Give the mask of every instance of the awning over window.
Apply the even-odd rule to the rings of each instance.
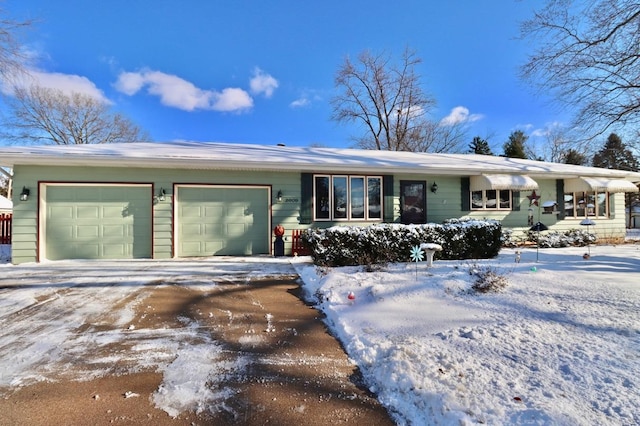
[[[565,192],[608,192],[612,193],[625,192],[638,192],[639,190],[637,186],[632,182],[620,179],[597,178],[589,177],[582,177],[578,178],[564,179],[564,188]]]
[[[472,176],[470,178],[470,191],[491,190],[513,190],[520,191],[535,190],[539,188],[538,183],[528,176],[524,175],[492,174],[484,174],[486,175]]]

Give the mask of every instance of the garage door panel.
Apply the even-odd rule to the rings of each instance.
[[[201,234],[202,232],[202,225],[200,224],[183,224],[181,228],[182,232],[182,233],[190,235],[195,234]]]
[[[223,217],[225,214],[225,209],[223,205],[216,205],[212,206],[205,206],[204,209],[204,217],[211,218],[216,218]]]
[[[200,208],[198,207],[189,207],[191,208],[187,208],[182,211],[182,216],[186,218],[201,218],[202,216],[202,212]]]
[[[219,253],[223,251],[225,247],[225,242],[221,241],[210,241],[205,243],[204,248],[204,252],[206,253],[210,253],[210,255],[215,255],[213,254]]]
[[[104,244],[103,249],[103,258],[124,258],[127,254],[126,250],[126,246],[122,244]]]
[[[67,206],[48,206],[51,215],[58,218],[59,219],[72,219],[74,216],[73,211],[74,213],[74,208]]]
[[[79,219],[86,219],[84,218],[92,219],[96,219],[100,217],[100,210],[98,206],[78,206],[76,212],[76,217]]]
[[[102,208],[102,216],[108,217],[112,217],[123,216],[123,207],[119,204],[117,205],[103,205]]]
[[[120,226],[105,226],[101,229],[103,229],[103,235],[105,238],[112,237],[123,237],[128,234],[128,230],[124,227]]]
[[[269,191],[265,188],[248,188],[244,187],[228,188],[211,186],[213,187],[179,187],[177,201],[177,211],[178,237],[177,235],[178,256],[244,255],[264,254],[269,253],[270,240],[269,223]],[[195,215],[193,211],[200,211],[200,216]]]
[[[79,239],[86,238],[94,238],[94,239],[100,236],[99,227],[94,225],[92,226],[77,226],[76,228],[77,232],[77,236]]]
[[[94,243],[92,244],[75,244],[71,246],[74,250],[74,251],[68,253],[68,257],[71,258],[80,254],[82,255],[82,258],[91,259],[100,259],[100,245]]]
[[[145,185],[104,186],[82,185],[49,185],[46,191],[46,219],[45,230],[46,257],[51,260],[81,258],[86,259],[150,258],[152,254],[152,204],[150,187]]]
[[[234,237],[240,237],[244,235],[247,231],[247,227],[243,224],[228,224],[227,227],[227,235],[233,238]]]

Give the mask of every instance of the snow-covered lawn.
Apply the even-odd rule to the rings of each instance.
[[[535,249],[522,252],[520,263],[515,263],[515,250],[503,250],[497,259],[474,262],[438,261],[429,269],[424,263],[391,265],[378,272],[365,272],[353,267],[337,268],[322,272],[308,266],[299,269],[309,296],[319,301],[330,326],[343,342],[349,355],[361,368],[371,388],[392,412],[399,424],[420,425],[424,424],[633,425],[640,423],[640,245],[592,246],[590,261],[582,260],[586,248],[542,249],[537,263]],[[508,279],[508,286],[500,293],[475,294],[468,292],[475,277],[470,271],[492,269]],[[354,302],[348,299],[349,292],[355,293]]]
[[[139,287],[163,281],[194,286],[209,286],[231,274],[244,273],[248,277],[292,272],[290,262],[300,274],[306,294],[326,313],[328,325],[343,343],[351,359],[360,366],[368,384],[400,424],[414,425],[433,424],[447,425],[488,424],[627,425],[640,424],[640,244],[591,247],[591,260],[582,260],[585,248],[541,249],[537,263],[535,248],[523,251],[520,263],[515,263],[515,250],[503,250],[497,259],[477,261],[436,261],[430,269],[423,263],[393,264],[373,273],[352,267],[319,270],[308,263],[308,258],[253,259],[244,264],[228,259],[110,262],[67,261],[25,265],[0,264],[0,285],[19,283],[18,288],[0,290],[0,319],[4,320],[0,340],[0,387],[20,386],[42,379],[71,358],[90,358],[96,347],[119,342],[129,343],[135,353],[112,353],[110,359],[85,359],[87,380],[101,371],[95,365],[133,362],[162,371],[168,380],[183,383],[179,394],[158,393],[156,404],[168,412],[217,402],[192,375],[204,378],[232,373],[233,366],[216,364],[216,343],[202,337],[194,339],[198,324],[187,324],[182,332],[161,333],[127,328],[135,306],[145,302]],[[509,281],[507,287],[499,293],[472,294],[469,290],[476,276],[469,271],[491,268]],[[124,299],[118,310],[110,311],[113,323],[120,324],[122,329],[85,336],[73,333]],[[5,320],[19,311],[25,313],[17,324]],[[59,312],[72,306],[73,315],[60,318]],[[38,315],[28,317],[29,308],[38,305]],[[130,342],[137,337],[142,343],[136,346]]]

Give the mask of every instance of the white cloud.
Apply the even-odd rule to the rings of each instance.
[[[449,114],[441,120],[440,124],[445,126],[449,126],[458,124],[469,123],[477,121],[484,117],[480,114],[470,114],[468,108],[461,106],[457,106],[452,109]]]
[[[279,85],[278,81],[275,78],[258,68],[254,69],[254,75],[250,82],[250,86],[252,93],[257,94],[264,94],[268,99],[272,96],[275,90]]]
[[[527,124],[517,124],[514,128],[514,130],[520,130],[524,132],[529,131],[532,129],[536,128],[535,127],[533,124],[529,123]]]
[[[532,131],[531,136],[536,137],[544,137],[550,134],[548,129],[536,129]]]
[[[247,92],[239,88],[226,88],[221,91],[206,90],[198,88],[192,83],[177,76],[158,71],[145,70],[138,72],[121,72],[114,86],[117,90],[127,95],[132,96],[146,87],[148,93],[159,97],[162,104],[187,111],[202,110],[210,110],[230,112],[246,110],[253,106],[253,100]]]
[[[126,72],[122,72],[119,76],[114,86],[115,86],[116,90],[125,94],[131,96],[138,92],[142,88],[144,84],[144,79],[142,75],[138,73]]]
[[[247,92],[238,88],[225,88],[222,92],[213,94],[213,109],[219,111],[234,111],[249,108],[253,106],[253,100]]]
[[[112,103],[99,88],[90,80],[86,77],[72,74],[50,73],[32,69],[27,71],[27,74],[12,78],[11,84],[20,87],[28,87],[34,85],[46,88],[59,90],[68,95],[72,93],[80,93],[91,97],[107,104]],[[4,81],[2,91],[8,94],[12,94],[12,86]]]
[[[290,103],[290,107],[293,108],[302,108],[310,105],[311,101],[307,98],[306,97],[302,97],[300,98],[295,100]]]

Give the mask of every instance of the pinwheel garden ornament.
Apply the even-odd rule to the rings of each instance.
[[[416,263],[416,280],[417,278],[417,262],[422,261],[424,257],[424,254],[420,246],[415,246],[411,248],[410,256],[411,260]]]

